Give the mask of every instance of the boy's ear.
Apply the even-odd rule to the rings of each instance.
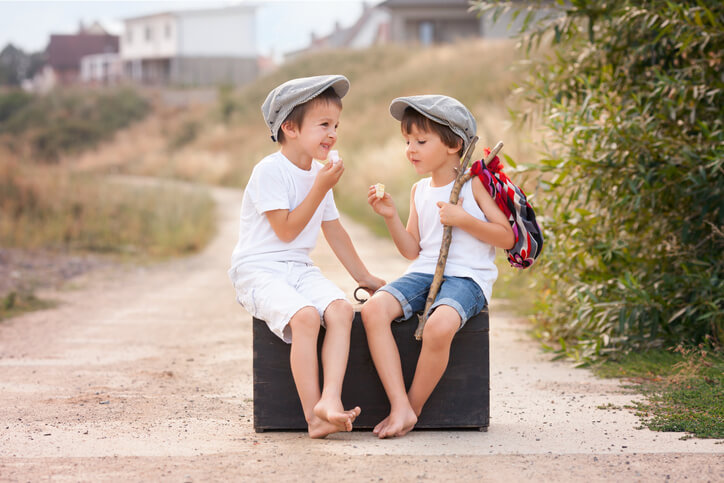
[[[284,122],[280,127],[284,134],[285,138],[296,138],[299,130],[297,126],[294,122],[288,120]]]
[[[462,148],[463,144],[462,140],[458,138],[457,143],[455,147],[447,147],[448,149],[448,153],[451,154],[458,153]]]

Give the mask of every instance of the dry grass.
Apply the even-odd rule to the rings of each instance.
[[[70,167],[77,171],[117,171],[133,165],[146,157],[150,153],[162,151],[165,145],[165,140],[162,130],[163,120],[160,116],[152,115],[122,131],[116,133],[112,139],[94,149],[85,151],[81,154],[70,156],[64,156],[61,160],[61,165]]]
[[[141,258],[161,258],[193,252],[204,246],[214,232],[213,202],[207,193],[162,186],[138,186],[126,183],[118,183],[96,174],[74,173],[62,166],[21,165],[17,162],[2,160],[0,167],[0,246],[30,249],[53,249],[65,251],[89,251]]]

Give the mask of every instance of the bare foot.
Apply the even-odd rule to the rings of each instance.
[[[389,421],[390,417],[388,414],[388,416],[375,426],[373,430],[373,434],[378,435],[379,435],[380,431],[384,430],[385,429]]]
[[[337,426],[327,421],[325,421],[316,416],[314,416],[308,423],[308,433],[311,438],[323,438],[330,434],[347,430],[342,426]]]
[[[389,416],[375,427],[373,431],[379,438],[396,437],[400,437],[405,435],[412,430],[417,422],[417,416],[410,406],[400,410],[391,412]]]
[[[343,431],[352,431],[352,424],[361,411],[360,407],[356,407],[350,410],[344,410],[340,402],[327,401],[322,398],[315,406],[313,411],[314,411],[315,416],[322,420],[330,423],[335,426],[341,427]]]

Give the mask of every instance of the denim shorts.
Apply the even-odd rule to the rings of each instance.
[[[430,312],[439,305],[447,305],[455,309],[461,317],[461,328],[468,319],[482,311],[487,305],[486,299],[479,285],[470,278],[445,276],[434,302],[431,307]],[[403,319],[407,319],[416,313],[420,313],[424,310],[426,301],[433,278],[432,274],[414,272],[406,274],[379,289],[388,292],[398,300],[403,310]]]

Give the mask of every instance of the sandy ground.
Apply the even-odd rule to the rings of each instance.
[[[0,481],[402,481],[424,480],[441,481],[724,481],[724,446],[715,440],[679,439],[684,435],[638,429],[638,419],[627,410],[599,409],[603,405],[624,406],[634,398],[615,381],[601,380],[564,362],[551,362],[526,335],[526,323],[507,314],[504,305],[493,303],[491,310],[491,425],[488,431],[414,431],[402,439],[378,440],[367,430],[333,435],[324,440],[310,440],[301,432],[254,433],[252,422],[252,362],[250,317],[237,305],[225,272],[236,236],[240,191],[215,190],[220,212],[220,231],[211,245],[200,255],[148,268],[100,269],[74,282],[75,289],[51,294],[63,302],[55,309],[33,313],[0,323]],[[363,229],[345,221],[364,259],[375,273],[391,280],[407,266],[388,241],[376,239]],[[354,283],[322,243],[314,252],[316,262],[351,295]]]

